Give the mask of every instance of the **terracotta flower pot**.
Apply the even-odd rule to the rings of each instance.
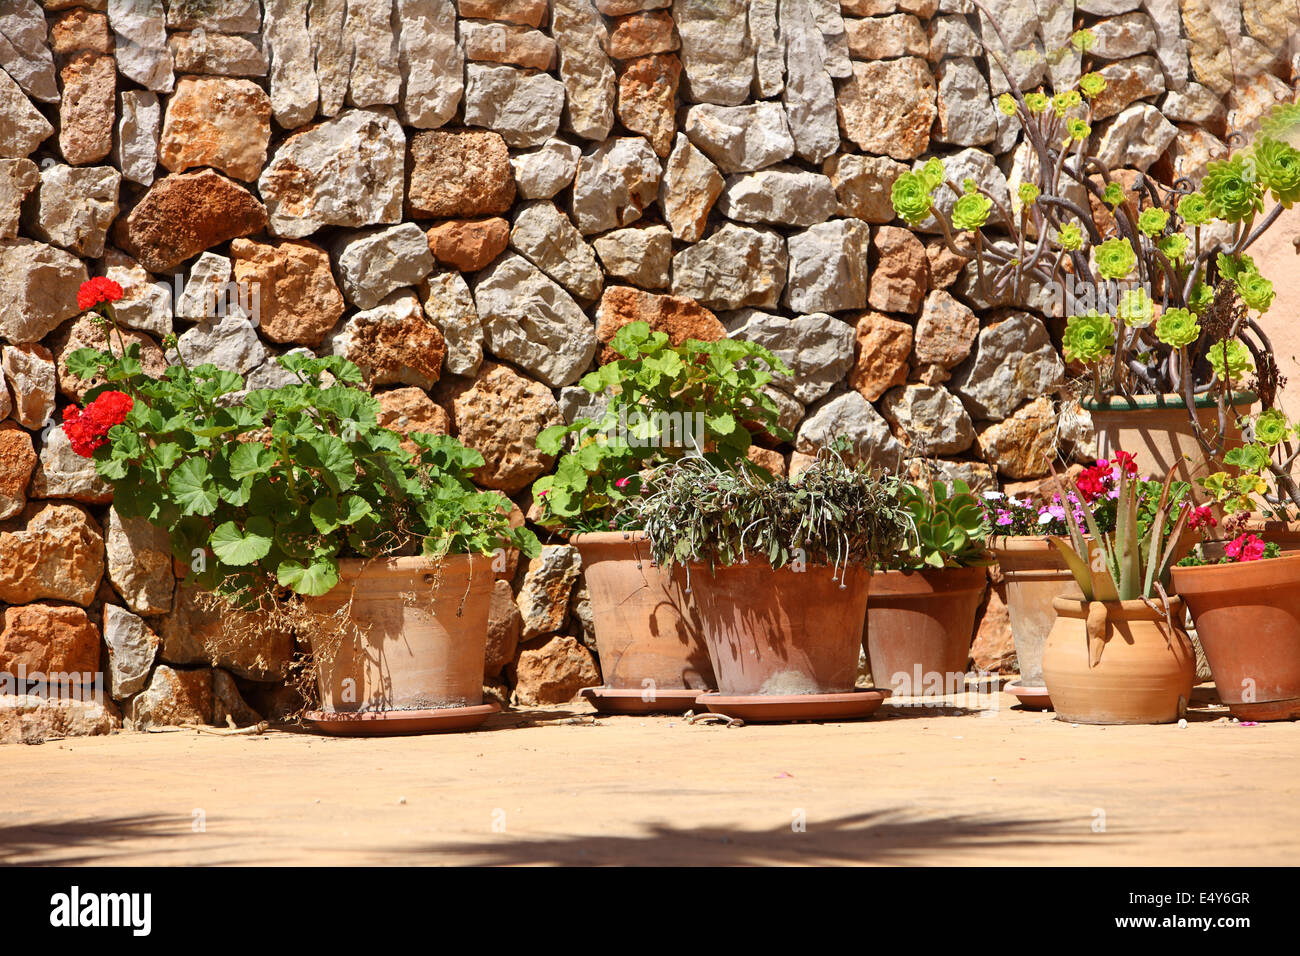
[[[976,615],[987,582],[986,568],[980,567],[878,572],[873,576],[871,598],[866,617],[865,645],[874,683],[903,695],[945,694],[961,689],[970,654]]]
[[[680,568],[667,573],[652,562],[649,543],[642,532],[607,532],[574,535],[571,542],[580,552],[589,594],[601,669],[606,686],[617,689],[710,689],[713,685],[713,670],[701,635],[698,617],[685,591],[685,572]]]
[[[1300,522],[1295,521],[1263,520],[1257,518],[1246,522],[1245,531],[1255,534],[1267,542],[1276,543],[1283,554],[1300,551]]]
[[[1020,683],[1027,687],[1043,687],[1042,668],[1043,645],[1056,619],[1053,599],[1074,588],[1075,583],[1061,553],[1046,537],[1009,536],[991,538],[989,547],[998,560],[1005,584],[1007,605],[1020,673]]]
[[[706,564],[690,565],[690,588],[721,696],[836,694],[854,691],[870,575],[864,567],[852,566],[836,575],[830,566],[810,566],[799,572],[788,566],[774,570],[766,559],[755,558],[746,563],[710,570]]]
[[[1276,720],[1300,717],[1300,554],[1233,564],[1173,568],[1173,584],[1189,608],[1220,697],[1235,717],[1254,720]]]
[[[1185,608],[1179,597],[1170,597],[1170,619],[1140,600],[1090,603],[1076,594],[1055,598],[1054,605],[1058,616],[1044,647],[1043,676],[1058,719],[1076,723],[1101,724],[1156,724],[1176,721],[1185,713],[1194,681],[1196,657],[1183,627]]]
[[[1100,458],[1113,458],[1115,450],[1123,450],[1134,455],[1139,475],[1163,477],[1172,468],[1177,479],[1192,484],[1191,497],[1200,503],[1206,500],[1203,490],[1194,480],[1193,470],[1203,457],[1203,452],[1194,435],[1185,403],[1180,394],[1136,396],[1132,399],[1112,398],[1101,403],[1086,399],[1081,404],[1090,412],[1097,437],[1097,453]],[[1218,429],[1217,406],[1213,398],[1197,399],[1197,414],[1199,422],[1212,433]],[[1243,391],[1234,394],[1232,407],[1238,415],[1247,415],[1256,398],[1255,393]],[[1229,415],[1227,448],[1241,446],[1241,436]]]
[[[340,583],[326,595],[306,600],[308,609],[320,615],[335,615],[351,600],[346,624],[335,633],[313,638],[323,713],[345,715],[368,715],[372,724],[376,716],[400,717],[405,713],[481,706],[488,614],[493,582],[489,559],[481,556],[450,555],[437,572],[422,556],[371,560],[349,559],[340,560]],[[383,732],[359,726],[355,733]]]

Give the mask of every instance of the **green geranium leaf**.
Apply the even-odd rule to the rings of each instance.
[[[230,565],[241,566],[252,564],[267,556],[271,548],[273,528],[269,520],[252,516],[242,530],[233,520],[225,522],[214,529],[209,539],[209,544],[214,554],[223,562]]]

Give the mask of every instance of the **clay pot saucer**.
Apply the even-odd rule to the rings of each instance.
[[[478,727],[491,715],[501,710],[495,701],[471,706],[418,710],[397,710],[353,713],[324,711],[307,711],[304,716],[317,731],[333,736],[386,736],[452,732],[470,730]]]
[[[694,708],[698,697],[708,691],[697,689],[656,689],[653,693],[653,699],[646,700],[646,690],[634,688],[613,688],[601,686],[583,688],[579,695],[589,701],[600,714],[613,715],[682,714]]]
[[[1009,683],[1003,687],[1004,691],[1016,697],[1021,707],[1027,710],[1051,710],[1052,706],[1049,694],[1045,685],[1036,686],[1026,686],[1018,680]]]
[[[699,696],[698,703],[707,707],[712,712],[750,722],[819,721],[833,721],[862,718],[876,711],[892,692],[888,689],[870,688],[859,688],[849,692],[799,695],[760,695],[726,696],[714,692],[704,693]]]

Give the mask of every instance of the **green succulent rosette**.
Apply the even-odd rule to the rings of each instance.
[[[1264,209],[1263,194],[1254,169],[1240,153],[1227,160],[1210,162],[1207,166],[1201,188],[1214,215],[1218,218],[1228,222],[1239,222]]]
[[[1049,98],[1046,94],[1039,92],[1035,92],[1024,95],[1024,100],[1027,108],[1031,114],[1036,115],[1045,111],[1052,104]]]
[[[1235,281],[1236,288],[1244,304],[1249,308],[1261,314],[1268,311],[1276,297],[1273,283],[1255,270],[1238,275]]]
[[[1094,251],[1098,273],[1105,279],[1117,281],[1128,278],[1136,267],[1137,259],[1135,251],[1127,240],[1117,237],[1106,241],[1096,247]]]
[[[1261,121],[1260,135],[1274,140],[1287,141],[1300,127],[1300,103],[1284,103],[1276,105],[1268,116]]]
[[[1183,348],[1192,344],[1200,337],[1201,328],[1194,315],[1188,309],[1175,308],[1166,310],[1156,322],[1155,329],[1156,336],[1159,341],[1174,348]]]
[[[1095,364],[1108,358],[1116,338],[1116,329],[1113,319],[1109,316],[1102,315],[1094,310],[1068,318],[1062,341],[1064,358],[1068,361]]]
[[[946,176],[946,169],[942,161],[937,158],[933,157],[923,164],[918,171],[928,189],[932,192],[944,183]]]
[[[1121,322],[1128,326],[1138,328],[1144,328],[1150,325],[1154,318],[1154,303],[1150,297],[1144,289],[1139,288],[1125,291],[1121,294],[1117,307],[1117,315]]]
[[[1198,315],[1202,314],[1213,304],[1215,296],[1213,288],[1198,280],[1194,285],[1188,300],[1188,306],[1191,311]]]
[[[1271,193],[1278,202],[1288,209],[1300,198],[1300,150],[1276,139],[1262,138],[1255,144],[1255,165],[1260,185]]]
[[[1190,241],[1188,236],[1183,233],[1175,233],[1161,238],[1156,241],[1156,248],[1165,255],[1168,260],[1176,266],[1181,266],[1185,260]]]
[[[1018,105],[1011,93],[1002,93],[997,102],[998,108],[1005,116],[1016,116]]]
[[[1018,196],[1022,204],[1029,206],[1037,202],[1041,191],[1037,185],[1030,183],[1022,183],[1018,189]]]
[[[954,205],[952,213],[952,222],[955,228],[965,231],[975,231],[981,228],[987,223],[992,206],[992,202],[976,190],[973,182],[967,181],[966,191]]]
[[[1213,371],[1220,381],[1239,381],[1255,369],[1249,350],[1243,343],[1235,339],[1225,339],[1211,345],[1207,352],[1207,359]]]
[[[1070,140],[1076,142],[1083,142],[1091,135],[1092,129],[1090,125],[1082,119],[1077,117],[1071,117],[1066,124],[1066,130]]]
[[[1156,207],[1144,209],[1139,216],[1138,223],[1139,231],[1150,238],[1154,239],[1163,233],[1168,224],[1169,218],[1169,213],[1163,209]]]
[[[1272,447],[1287,439],[1290,432],[1290,426],[1285,414],[1278,409],[1272,408],[1261,413],[1255,420],[1253,427],[1255,439],[1266,446]]]
[[[1215,218],[1215,214],[1205,194],[1199,191],[1188,194],[1180,200],[1177,207],[1178,216],[1189,226],[1202,226],[1207,224]]]
[[[1125,201],[1124,189],[1118,182],[1110,182],[1105,187],[1102,194],[1102,201],[1113,209],[1115,209]]]
[[[926,220],[931,214],[933,203],[932,191],[923,175],[912,172],[904,172],[897,177],[891,189],[891,202],[897,215],[910,225],[915,226]]]
[[[1102,93],[1107,88],[1107,80],[1102,74],[1095,72],[1091,72],[1082,76],[1079,82],[1079,88],[1083,95],[1090,99],[1094,99]]]
[[[1084,235],[1080,226],[1075,223],[1068,223],[1060,228],[1057,235],[1057,240],[1063,249],[1070,252],[1077,251],[1083,246]]]
[[[1063,118],[1070,109],[1081,104],[1082,100],[1078,90],[1069,90],[1064,92],[1056,94],[1052,99],[1052,105],[1055,112],[1059,118]]]
[[[1219,253],[1216,259],[1216,263],[1222,277],[1227,280],[1235,283],[1241,275],[1259,271],[1252,257],[1245,254],[1231,255],[1224,253]]]
[[[1071,35],[1071,44],[1077,52],[1082,53],[1086,52],[1093,47],[1096,41],[1096,35],[1092,30],[1084,28],[1076,31]]]

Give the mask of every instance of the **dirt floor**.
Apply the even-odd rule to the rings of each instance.
[[[186,731],[72,739],[0,749],[0,862],[83,864],[980,864],[1251,865],[1295,863],[1300,833],[1300,723],[1244,725],[1211,706],[1192,711],[1187,726],[1077,727],[1014,706],[1014,698],[999,693],[982,699],[987,713],[965,706],[917,707],[894,701],[869,721],[728,728],[685,723],[681,717],[596,717],[586,703],[496,715],[479,733],[380,739],[339,739],[277,730],[260,737],[221,737]]]

